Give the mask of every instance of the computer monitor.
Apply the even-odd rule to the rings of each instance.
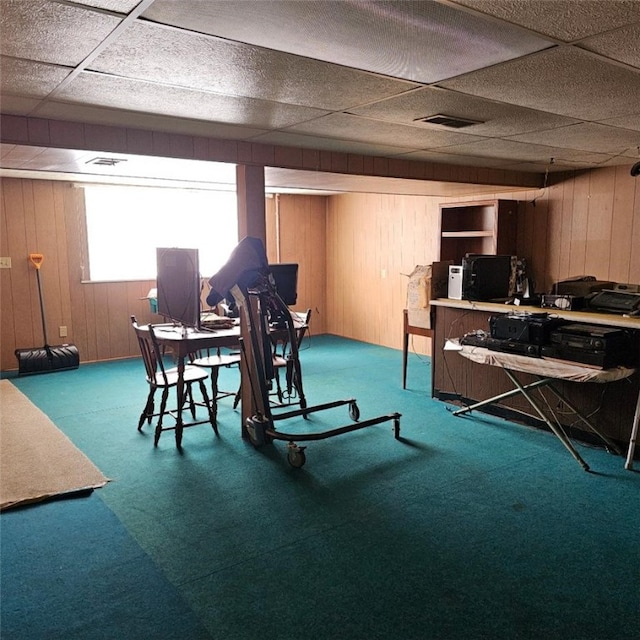
[[[298,263],[281,263],[279,264],[269,264],[269,269],[274,279],[277,292],[280,297],[287,306],[296,305],[297,298]]]
[[[198,249],[176,248],[157,248],[157,313],[185,327],[199,328],[201,304],[200,300],[201,288],[198,253]]]
[[[462,260],[463,279],[462,288],[462,299],[481,301],[501,300],[508,299],[511,294],[511,284],[513,279],[514,259],[509,255],[467,254]]]

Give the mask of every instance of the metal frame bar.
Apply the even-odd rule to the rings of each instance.
[[[562,443],[572,456],[582,467],[586,471],[590,470],[589,466],[576,450],[564,432],[555,425],[533,399],[529,392],[532,389],[547,386],[551,387],[554,378],[541,378],[531,383],[524,385],[520,383],[512,372],[503,366],[503,370],[515,386],[513,390],[498,395],[453,412],[456,416],[464,414],[482,406],[495,403],[501,400],[518,394],[522,394],[539,416]],[[573,409],[569,403],[566,403],[568,407],[589,424],[583,416]],[[595,432],[602,437],[608,443],[606,439],[599,432],[594,429]]]

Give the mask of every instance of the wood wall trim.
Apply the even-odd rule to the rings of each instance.
[[[111,126],[2,114],[2,127],[0,137],[2,143],[106,152],[221,162],[369,176],[444,181],[469,184],[494,184],[498,186],[529,187],[541,187],[543,178],[540,174],[471,167],[444,165],[413,160],[367,156],[356,154],[285,147],[237,140],[228,140]]]

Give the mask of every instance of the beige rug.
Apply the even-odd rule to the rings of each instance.
[[[109,481],[82,452],[55,426],[51,420],[8,380],[0,380],[0,510],[27,503],[39,501],[55,496],[104,486]]]

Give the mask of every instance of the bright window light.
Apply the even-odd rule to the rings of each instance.
[[[208,278],[223,266],[238,241],[236,192],[119,186],[97,186],[86,185],[85,196],[90,281],[137,280],[156,279],[156,247],[198,248],[201,275]]]

